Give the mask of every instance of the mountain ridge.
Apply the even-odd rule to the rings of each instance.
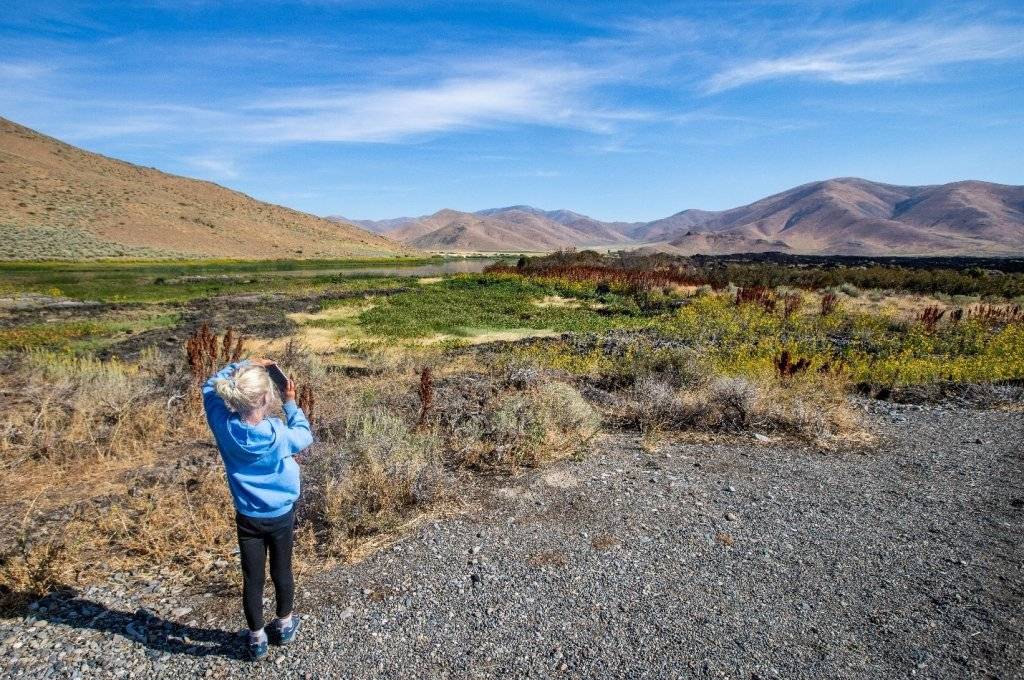
[[[1024,253],[1024,186],[967,180],[934,185],[895,185],[851,177],[839,177],[802,184],[742,206],[715,211],[690,208],[661,219],[644,222],[604,222],[570,210],[545,210],[522,204],[467,213],[448,209],[420,218],[401,218],[401,228],[382,232],[426,250],[477,251],[538,251],[569,247],[634,247],[685,254],[720,254],[771,250],[807,254],[881,255],[886,254],[925,255],[952,254],[1007,255]]]

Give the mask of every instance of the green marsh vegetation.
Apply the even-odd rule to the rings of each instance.
[[[178,302],[222,294],[255,292],[262,293],[316,291],[339,285],[350,285],[345,270],[372,269],[397,269],[441,264],[441,258],[413,258],[338,259],[334,260],[170,260],[164,261],[142,260],[79,262],[0,262],[0,296],[26,293],[102,302]],[[373,277],[356,275],[365,280]]]
[[[529,329],[562,332],[601,332],[615,328],[638,327],[646,322],[635,301],[630,297],[617,294],[574,296],[576,291],[566,287],[532,282],[519,277],[498,275],[459,275],[438,282],[419,285],[409,291],[371,301],[372,306],[357,316],[358,325],[370,334],[391,340],[426,338],[436,335],[471,337],[475,332]],[[330,321],[313,323],[322,327],[330,327]]]
[[[102,348],[123,335],[160,328],[174,328],[180,317],[176,312],[156,312],[138,316],[132,320],[114,318],[59,320],[27,323],[0,329],[0,350],[26,350],[40,348],[62,349],[74,352],[86,352]]]

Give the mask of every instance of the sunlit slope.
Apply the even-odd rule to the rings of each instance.
[[[0,259],[183,255],[245,258],[387,256],[412,252],[411,248],[342,221],[332,221],[261,201],[212,183],[168,174],[85,151],[7,120],[0,119]]]

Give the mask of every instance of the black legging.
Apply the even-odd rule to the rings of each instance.
[[[265,564],[269,551],[270,575],[275,588],[277,617],[283,617],[292,613],[294,594],[294,582],[292,572],[292,561],[294,526],[294,509],[283,516],[265,519],[249,517],[236,513],[236,520],[243,577],[243,607],[249,630],[258,630],[264,627],[263,608],[263,590],[265,578]]]

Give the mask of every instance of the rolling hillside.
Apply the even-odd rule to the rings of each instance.
[[[736,209],[701,214],[682,230],[666,233],[662,223],[674,221],[679,215],[647,225],[651,233],[665,233],[659,245],[668,250],[685,253],[723,253],[747,251],[778,250],[800,253],[876,255],[895,254],[1004,254],[1024,252],[1024,187],[970,181],[923,187],[887,185],[854,178],[845,178],[807,184]]]
[[[546,211],[524,205],[484,210],[474,213],[512,224],[529,224],[553,231],[562,240],[573,246],[605,246],[628,243],[632,240],[625,231],[633,226],[627,223],[608,223],[599,221],[584,215],[567,210]]]
[[[345,222],[336,222],[261,201],[212,183],[169,174],[90,153],[0,117],[0,259],[48,258],[71,259],[98,257],[211,256],[245,258],[388,256],[411,252],[410,248]]]
[[[637,225],[622,223],[605,223],[568,210],[544,211],[526,205],[519,205],[470,213],[445,209],[431,215],[380,220],[349,220],[363,227],[420,249],[450,252],[540,252],[575,247],[603,247],[628,244],[633,241],[624,231]],[[345,220],[345,218],[331,216],[329,220]]]
[[[439,251],[545,251],[568,247],[572,245],[562,232],[563,228],[556,224],[549,224],[525,214],[515,222],[446,209],[420,219],[388,234],[392,237],[421,249]]]
[[[1024,187],[969,181],[932,186],[896,186],[851,177],[809,183],[737,208],[720,211],[688,209],[662,219],[644,223],[604,222],[567,210],[545,211],[523,205],[465,213],[445,209],[427,217],[372,222],[373,228],[421,249],[454,251],[538,251],[572,247],[639,247],[685,254],[777,251],[806,254],[897,255],[1000,255],[1024,253]]]

